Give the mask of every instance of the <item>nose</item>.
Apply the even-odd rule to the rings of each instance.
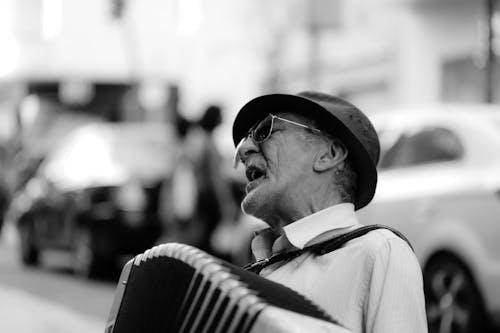
[[[239,164],[239,162],[245,163],[246,159],[253,153],[255,153],[259,152],[260,148],[256,142],[250,137],[246,136],[248,137],[243,138],[237,146],[235,150],[235,154],[233,162],[233,168],[237,168]]]

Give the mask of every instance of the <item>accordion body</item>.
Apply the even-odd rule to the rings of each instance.
[[[235,332],[241,333],[252,332],[260,333],[271,332],[316,332],[345,333],[350,331],[341,327],[324,311],[307,298],[288,288],[212,256],[192,246],[175,243],[168,243],[153,247],[131,260],[123,267],[106,327],[105,333],[158,332],[192,333]]]

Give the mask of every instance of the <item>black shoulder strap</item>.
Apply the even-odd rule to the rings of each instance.
[[[407,242],[407,243],[413,251],[412,246],[408,239],[399,231],[391,227],[383,225],[377,224],[369,225],[363,226],[354,230],[338,236],[324,242],[317,244],[311,246],[311,250],[318,255],[323,255],[327,253],[331,252],[342,247],[346,243],[351,240],[362,236],[366,234],[371,231],[379,229],[386,229],[392,232],[402,239]]]
[[[326,241],[308,246],[302,249],[276,254],[269,258],[263,259],[253,263],[250,263],[242,268],[258,273],[265,267],[280,261],[290,260],[300,255],[305,252],[310,251],[318,255],[323,255],[340,248],[347,242],[351,240],[362,236],[371,231],[378,229],[385,229],[389,230],[408,243],[408,244],[413,251],[413,248],[406,237],[396,229],[383,225],[376,224],[374,225],[369,225],[360,227],[352,231],[343,234]]]

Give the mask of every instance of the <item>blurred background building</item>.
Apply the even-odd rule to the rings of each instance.
[[[164,121],[169,119],[177,106],[189,117],[199,114],[207,103],[219,102],[225,106],[227,124],[244,101],[261,92],[318,89],[350,98],[368,112],[394,105],[448,101],[473,102],[499,102],[499,79],[497,58],[499,50],[500,16],[497,1],[429,0],[303,0],[281,1],[247,0],[232,1],[170,0],[160,1],[108,0],[68,1],[56,0],[1,0],[0,5],[0,100],[2,107],[2,137],[12,135],[18,125],[29,127],[36,117],[45,117],[44,105],[55,98],[68,109],[84,109],[88,113],[114,120]],[[226,137],[229,128],[221,127]]]

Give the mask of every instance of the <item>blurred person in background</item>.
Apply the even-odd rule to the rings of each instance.
[[[367,228],[360,225],[355,212],[369,203],[374,195],[377,181],[376,167],[380,151],[378,137],[369,119],[353,105],[336,97],[316,92],[305,92],[295,95],[274,94],[258,97],[245,104],[237,115],[233,125],[233,140],[236,146],[235,165],[242,161],[248,180],[245,196],[241,205],[244,212],[264,221],[269,227],[256,234],[251,245],[256,262],[246,267],[262,276],[290,287],[314,301],[347,328],[355,332],[389,333],[394,332],[427,332],[427,327],[421,268],[409,244],[397,231],[384,229],[373,230],[350,240],[341,247],[318,253],[312,248],[324,250],[323,244],[330,244],[338,238]]]
[[[215,231],[220,224],[233,224],[238,215],[238,206],[233,195],[228,178],[223,173],[223,161],[222,156],[217,147],[214,138],[214,131],[222,122],[222,115],[221,108],[217,105],[209,105],[205,110],[198,122],[198,128],[193,128],[191,139],[193,140],[192,147],[198,146],[199,150],[195,148],[194,163],[195,176],[198,187],[198,192],[195,217],[203,227],[203,231],[201,237],[199,247],[207,252],[221,257],[225,257],[225,253],[220,253],[212,244],[212,237]]]
[[[213,137],[213,132],[222,123],[221,107],[210,104],[197,122],[191,122],[181,117],[177,121],[177,128],[179,139],[176,163],[171,179],[167,182],[164,202],[168,202],[162,209],[166,227],[161,242],[175,241],[192,245],[214,255],[230,260],[229,253],[224,253],[213,247],[212,239],[214,232],[220,224],[228,225],[233,223],[239,215],[239,210],[228,179],[223,173],[222,158]]]
[[[160,203],[159,212],[162,223],[162,234],[158,241],[159,243],[174,242],[179,242],[195,246],[199,244],[201,229],[195,222],[194,215],[197,197],[197,187],[194,176],[193,163],[189,155],[189,147],[187,141],[187,135],[193,123],[183,117],[179,116],[174,121],[176,136],[177,141],[173,153],[172,159],[174,163],[172,174],[164,180],[160,194]]]

